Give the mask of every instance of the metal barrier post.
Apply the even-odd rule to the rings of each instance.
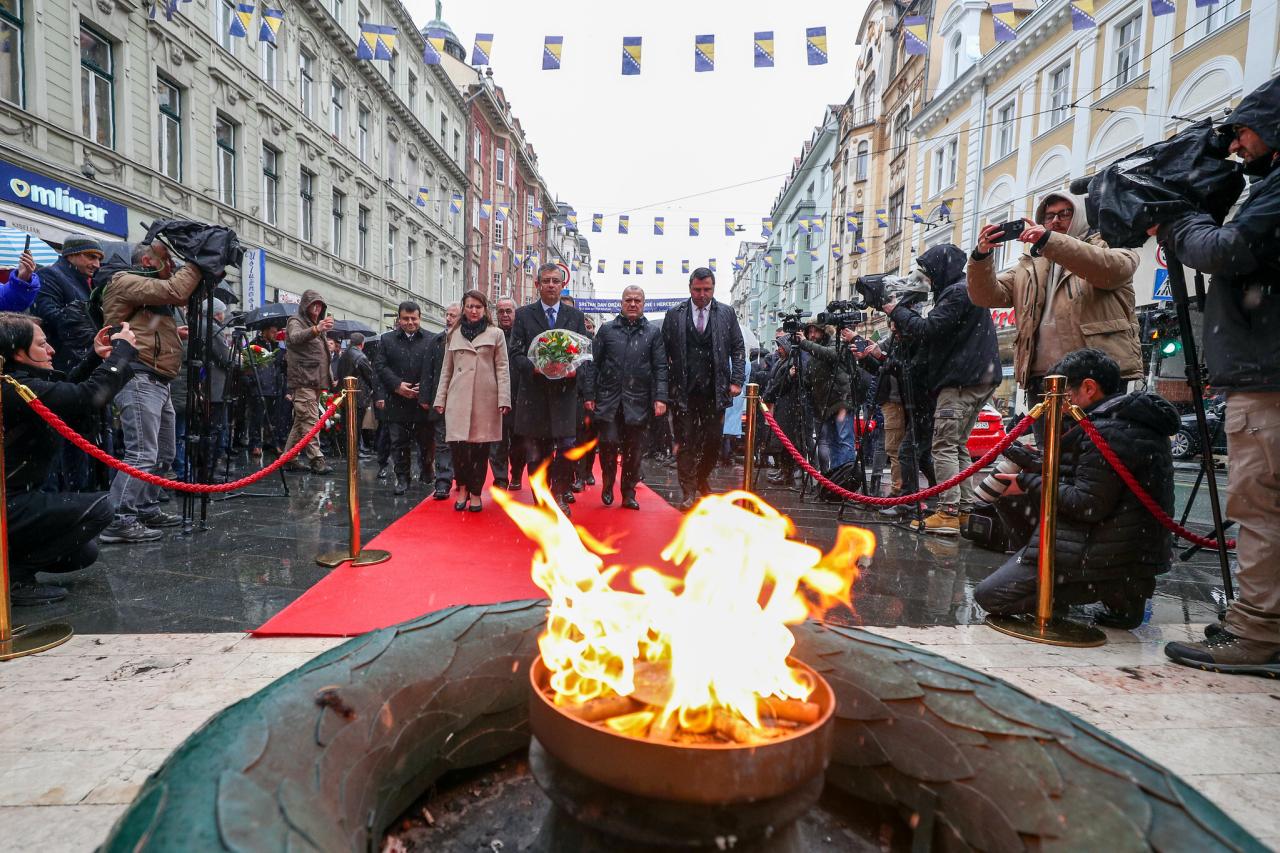
[[[3,452],[0,452],[0,662],[45,651],[60,645],[70,639],[73,634],[72,626],[64,623],[52,623],[36,626],[13,626],[11,615],[9,550],[8,546],[9,534],[7,516],[6,474],[4,465]],[[0,408],[0,447],[3,447],[3,412]],[[0,370],[3,370],[3,359],[0,357]]]
[[[759,385],[755,383],[748,383],[746,387],[745,404],[746,421],[743,432],[744,472],[742,489],[746,491],[753,491],[755,471],[755,460],[759,399]]]
[[[1038,556],[1038,593],[1036,615],[998,616],[989,614],[985,623],[998,631],[1020,638],[1047,644],[1072,647],[1093,647],[1106,643],[1106,634],[1098,628],[1064,618],[1053,617],[1054,565],[1056,542],[1056,522],[1062,417],[1066,393],[1066,377],[1058,375],[1044,377],[1044,445],[1039,526],[1040,544]]]
[[[344,551],[335,551],[322,554],[315,558],[319,565],[329,568],[334,568],[348,560],[355,566],[371,565],[387,561],[391,558],[391,553],[384,550],[368,549],[362,550],[358,482],[359,442],[358,405],[358,393],[356,378],[352,376],[344,379],[347,470],[347,490],[350,532],[348,549]]]

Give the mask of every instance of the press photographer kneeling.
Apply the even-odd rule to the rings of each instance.
[[[1131,492],[1078,425],[1063,431],[1060,462],[1054,597],[1055,607],[1102,602],[1103,610],[1095,616],[1097,624],[1130,630],[1141,625],[1146,603],[1154,591],[1155,577],[1169,570],[1171,563],[1171,536]],[[1068,401],[1080,407],[1142,486],[1168,513],[1173,506],[1173,471],[1169,437],[1179,429],[1180,418],[1173,406],[1159,396],[1141,391],[1124,394],[1121,370],[1113,359],[1097,349],[1081,349],[1069,354],[1048,369],[1047,375],[1065,375]],[[1037,562],[1041,542],[1038,524],[1027,543],[974,590],[975,601],[990,613],[1001,615],[1034,614],[1037,602]],[[1034,513],[1040,498],[1041,475],[1032,469],[1016,473],[998,473],[993,476],[1009,484],[999,502],[1011,502],[1010,513]]]

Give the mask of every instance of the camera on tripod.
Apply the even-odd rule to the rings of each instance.
[[[782,328],[785,333],[792,336],[801,334],[804,327],[806,319],[802,311],[797,309],[791,312],[784,312],[779,315],[779,318],[782,322]]]
[[[826,307],[826,311],[818,313],[816,320],[822,326],[833,325],[838,329],[851,328],[865,322],[867,318],[866,303],[859,299],[853,300],[840,300],[829,302]]]

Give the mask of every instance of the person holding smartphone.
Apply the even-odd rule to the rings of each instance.
[[[41,280],[36,271],[36,263],[29,251],[31,239],[28,235],[16,269],[0,268],[0,311],[24,312],[33,305],[40,290]]]
[[[319,415],[319,394],[331,387],[331,380],[326,335],[334,327],[334,320],[327,316],[327,306],[318,291],[309,289],[303,292],[297,313],[286,322],[286,370],[293,411],[292,429],[286,440],[286,449],[291,448],[305,436],[317,422]],[[309,471],[316,474],[328,474],[332,470],[326,461],[318,441],[313,439],[303,450],[309,459]],[[307,471],[308,467],[295,457],[286,468],[292,471]]]

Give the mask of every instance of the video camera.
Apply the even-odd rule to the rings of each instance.
[[[838,329],[854,327],[866,321],[866,303],[860,300],[839,300],[829,302],[825,311],[818,314],[816,320],[821,326],[834,325]]]
[[[782,322],[782,327],[783,331],[790,335],[800,334],[805,324],[805,318],[803,312],[799,310],[791,312],[780,313],[779,318]]]

